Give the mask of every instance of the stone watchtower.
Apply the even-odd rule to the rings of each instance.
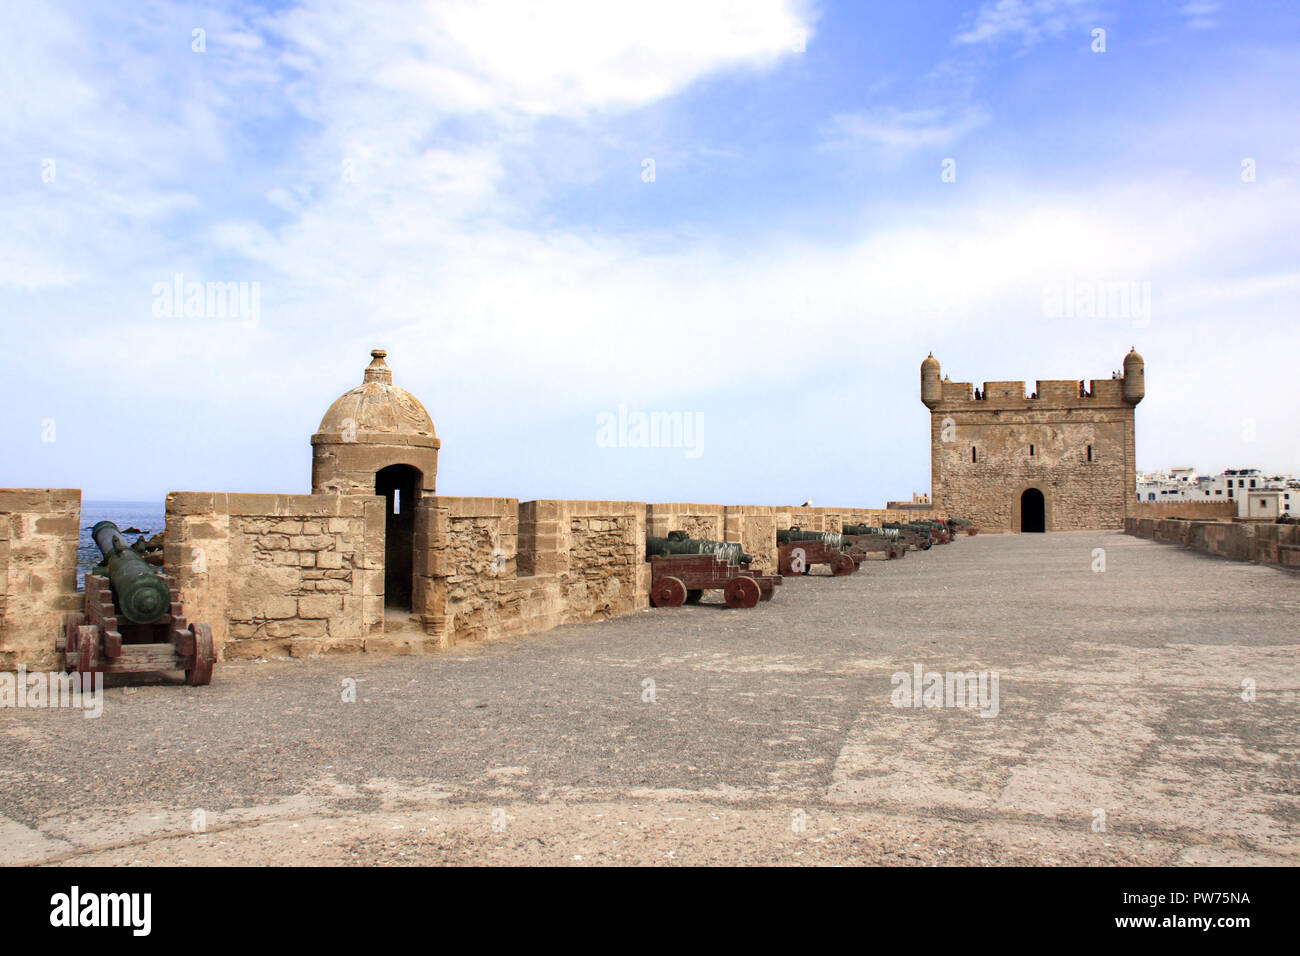
[[[312,494],[347,494],[380,495],[386,499],[385,578],[385,606],[390,609],[428,615],[430,582],[429,553],[422,538],[428,538],[422,498],[434,496],[440,443],[427,410],[412,394],[393,384],[393,375],[385,361],[386,351],[374,350],[361,384],[342,395],[329,408],[313,438]]]
[[[433,494],[435,489],[439,443],[431,418],[422,404],[407,391],[394,385],[392,372],[385,362],[386,350],[372,350],[372,362],[365,370],[362,384],[345,393],[330,406],[312,440],[313,450],[312,489],[314,494],[337,493],[377,494],[376,475],[385,468],[396,465],[405,465],[419,472],[418,489]]]
[[[1108,380],[1076,381],[1038,381],[1032,395],[1026,396],[1024,382],[985,382],[982,390],[940,378],[940,364],[931,354],[921,365],[921,400],[931,411],[932,500],[936,509],[970,519],[986,531],[1049,531],[1120,528],[1136,502],[1135,408],[1144,396],[1144,362],[1133,349],[1123,360],[1123,374]]]

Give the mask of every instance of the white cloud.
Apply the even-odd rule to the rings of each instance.
[[[1258,301],[1287,292],[1281,278],[1250,284],[1215,271],[1221,250],[1300,221],[1300,198],[1293,189],[1208,195],[1194,183],[1154,190],[1144,184],[1087,195],[1009,192],[914,206],[912,223],[889,221],[856,242],[817,243],[756,236],[737,246],[697,237],[617,237],[465,226],[441,236],[435,224],[420,230],[424,208],[412,209],[395,228],[396,207],[333,207],[277,238],[248,234],[249,250],[289,279],[301,304],[265,318],[267,325],[303,330],[313,324],[383,341],[395,357],[438,355],[430,381],[488,402],[499,388],[510,402],[521,397],[510,370],[545,369],[547,408],[577,407],[594,394],[633,394],[663,401],[700,387],[701,364],[682,355],[727,357],[706,362],[709,389],[777,385],[787,373],[772,363],[774,345],[792,337],[835,343],[836,355],[863,355],[910,348],[919,326],[935,341],[959,339],[971,328],[993,324],[1008,335],[1044,330],[1043,288],[1067,277],[1151,283],[1160,309],[1153,321],[1167,329],[1204,308],[1201,283],[1224,283]],[[315,340],[302,345],[306,367],[338,361],[338,340]],[[1131,328],[1122,322],[1112,330],[1125,339]]]
[[[1024,46],[1032,46],[1045,39],[1059,36],[1071,28],[1094,25],[1094,5],[1088,0],[993,0],[984,3],[976,14],[972,26],[956,37],[957,42],[965,44],[993,43],[1015,38]]]
[[[13,246],[0,269],[0,285],[36,289],[93,274],[115,256],[154,251],[170,265],[212,240],[216,249],[260,256],[295,248],[316,259],[252,259],[300,278],[343,259],[340,276],[358,277],[357,237],[407,243],[454,233],[463,220],[508,217],[515,211],[501,190],[506,157],[527,158],[536,121],[550,117],[583,124],[599,114],[638,109],[673,95],[705,76],[729,70],[765,70],[796,54],[794,36],[810,37],[815,19],[803,0],[746,0],[742,3],[675,0],[640,6],[592,0],[446,0],[404,3],[380,17],[367,2],[325,0],[268,14],[162,7],[154,21],[117,22],[112,8],[74,19],[42,5],[24,30],[6,31],[0,42],[0,98],[17,106],[0,127],[2,154],[27,162],[10,180],[29,184],[0,214],[0,248]],[[194,184],[239,174],[269,177],[262,199],[290,219],[278,227],[243,220],[240,209],[204,204],[197,226],[179,243],[160,238],[122,245],[123,220],[145,230],[199,209]],[[58,161],[59,186],[41,191],[39,161],[47,155]],[[284,161],[257,155],[272,130],[283,137]],[[190,29],[197,22],[207,28],[207,52],[190,52]]]
[[[908,151],[919,148],[947,146],[988,122],[990,117],[987,111],[979,107],[952,109],[935,108],[904,111],[889,106],[861,113],[835,115],[824,133],[826,146],[840,147],[870,146],[892,151]]]
[[[1282,273],[1268,273],[1244,277],[1207,280],[1189,279],[1163,297],[1159,303],[1161,308],[1175,314],[1209,313],[1218,315],[1231,314],[1225,307],[1241,308],[1258,300],[1284,296],[1296,297],[1300,292],[1300,272]]]
[[[593,111],[635,108],[671,96],[705,75],[730,68],[767,68],[794,54],[794,37],[811,32],[811,17],[804,4],[781,0],[747,0],[743,3],[666,0],[652,4],[628,4],[594,0],[536,3],[531,0],[440,0],[436,3],[407,4],[398,16],[369,16],[366,6],[340,2],[296,8],[281,19],[278,29],[303,72],[331,79],[317,87],[319,99],[305,98],[304,106],[337,106],[353,86],[372,87],[415,97],[439,114],[497,110],[528,115],[581,116]]]
[[[1180,14],[1186,18],[1187,26],[1192,29],[1213,29],[1218,27],[1220,23],[1216,16],[1221,10],[1221,4],[1212,0],[1192,0],[1179,9]]]

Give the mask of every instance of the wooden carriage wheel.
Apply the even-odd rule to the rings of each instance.
[[[849,554],[839,553],[834,556],[831,563],[832,573],[837,576],[847,575],[853,572],[857,569],[857,564]]]
[[[210,626],[205,623],[194,623],[190,625],[190,630],[194,637],[194,667],[185,671],[186,683],[192,686],[206,685],[211,682],[215,657],[213,637]]]
[[[657,579],[652,586],[651,595],[652,602],[658,607],[678,607],[685,603],[687,596],[687,590],[684,584],[679,578],[671,576],[662,576]]]
[[[761,590],[758,584],[752,577],[740,576],[730,581],[724,592],[724,597],[729,608],[752,608],[759,602],[761,595]]]

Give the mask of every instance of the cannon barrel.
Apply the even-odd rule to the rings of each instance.
[[[101,521],[92,528],[91,535],[102,554],[114,596],[123,615],[130,621],[137,624],[152,624],[161,619],[171,608],[170,594],[166,583],[141,556],[126,542],[117,526],[109,521]]]
[[[839,549],[843,548],[843,537],[840,533],[807,531],[797,528],[777,530],[777,544],[787,544],[801,542],[820,542],[832,548]]]
[[[843,526],[842,533],[847,536],[875,535],[880,536],[893,537],[897,537],[897,529],[893,529],[886,527],[878,527],[865,524],[847,524]]]
[[[872,535],[893,538],[898,538],[898,528],[878,527],[864,524],[856,525],[850,524],[843,526],[842,533],[846,536],[855,536]]]
[[[656,556],[685,555],[714,555],[731,565],[752,564],[752,555],[746,554],[739,543],[714,541],[705,539],[693,539],[686,536],[684,532],[670,532],[668,537],[647,536],[646,553],[647,559]]]

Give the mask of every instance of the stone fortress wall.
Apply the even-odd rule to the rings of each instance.
[[[1126,532],[1135,536],[1178,545],[1210,554],[1241,561],[1248,561],[1300,570],[1300,524],[1283,524],[1251,520],[1191,520],[1176,518],[1128,517],[1125,523]]]
[[[220,660],[297,657],[356,652],[420,653],[461,643],[534,633],[565,624],[634,613],[649,607],[650,566],[645,559],[646,536],[676,532],[741,543],[760,571],[776,571],[776,530],[792,526],[835,532],[846,522],[875,524],[937,515],[936,510],[787,507],[455,497],[435,493],[439,441],[428,413],[416,398],[395,385],[383,351],[376,350],[360,384],[330,405],[312,442],[312,495],[177,492],[167,495],[164,567],[175,580],[189,620],[210,624]],[[76,577],[80,508],[80,491],[0,490],[0,667],[55,665],[54,640],[65,613],[81,609]]]
[[[0,489],[0,669],[11,670],[21,664],[34,669],[55,666],[54,638],[61,627],[64,614],[81,608],[76,581],[81,495],[76,489]]]
[[[646,505],[636,502],[547,500],[522,502],[505,498],[434,497],[426,505],[436,516],[434,573],[437,614],[427,623],[424,637],[412,637],[413,643],[444,647],[466,641],[512,636],[545,630],[564,624],[622,615],[648,606],[649,572],[644,563]]]
[[[375,496],[236,494],[180,492],[167,495],[164,567],[175,579],[189,619],[211,624],[215,640],[226,648],[228,657],[302,656],[327,651],[360,650],[383,635],[384,502]]]
[[[934,511],[555,500],[432,496],[420,502],[428,521],[431,582],[424,615],[384,613],[384,498],[374,495],[296,495],[175,492],[166,501],[165,568],[176,580],[189,619],[211,624],[220,659],[265,659],[361,652],[417,653],[467,642],[519,636],[573,623],[630,614],[649,607],[650,567],[645,560],[645,537],[675,531],[741,542],[759,567],[775,569],[775,531],[795,525],[811,530],[839,530],[845,522],[871,524],[939,515]],[[74,490],[0,490],[0,669],[55,667],[54,639],[65,613],[82,608],[76,580],[80,493]]]
[[[1179,518],[1187,520],[1231,520],[1235,518],[1238,510],[1235,501],[1196,501],[1144,502],[1138,501],[1128,510],[1128,517],[1164,519],[1169,518]]]

